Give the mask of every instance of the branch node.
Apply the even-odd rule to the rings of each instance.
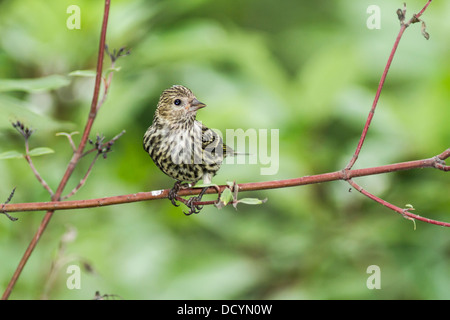
[[[347,181],[351,179],[351,178],[348,173],[351,170],[347,168],[345,168],[341,170],[342,178],[342,180]]]
[[[416,14],[413,14],[413,17],[410,19],[409,24],[412,24],[417,23],[421,21],[417,16]]]
[[[403,209],[401,215],[402,213],[403,218],[407,219],[413,222],[414,226],[414,230],[416,230],[416,223],[415,221],[416,219],[408,215],[412,214],[408,211],[411,210],[415,210],[413,206],[411,204],[407,204],[406,207],[408,208]]]
[[[401,26],[403,26],[406,28],[415,23],[422,22],[421,31],[422,34],[426,40],[429,40],[430,36],[428,32],[426,30],[426,25],[424,21],[419,18],[422,14],[423,10],[418,14],[413,14],[412,18],[407,22],[405,23],[406,8],[406,4],[404,4],[404,9],[398,9],[397,12],[398,17],[400,21]]]
[[[60,132],[56,133],[56,136],[60,136],[62,135],[66,136],[72,148],[73,152],[76,152],[76,148],[77,149],[74,142],[72,138],[72,136],[80,133],[77,131],[75,131],[70,133]]]

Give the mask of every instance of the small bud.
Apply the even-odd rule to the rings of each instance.
[[[403,24],[403,23],[405,19],[405,15],[403,10],[402,9],[398,9],[396,12],[398,16],[398,18],[401,24]]]

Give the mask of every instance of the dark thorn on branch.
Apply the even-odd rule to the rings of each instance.
[[[114,137],[108,142],[106,144],[106,152],[109,152],[110,151],[112,146],[122,135],[126,133],[126,132],[124,129],[122,132],[118,134]]]
[[[106,154],[111,151],[112,151],[112,146],[126,131],[124,130],[118,134],[108,142],[104,142],[105,138],[103,135],[97,134],[95,142],[91,139],[87,140],[92,146],[93,144],[93,148],[83,153],[82,156],[83,157],[88,154],[92,152],[97,151],[98,154],[102,154],[103,158],[107,159],[106,158]]]
[[[428,32],[426,30],[426,25],[424,21],[422,21],[422,25],[421,29],[422,35],[426,38],[424,39],[429,40],[430,36]]]
[[[12,191],[8,197],[4,204],[8,204],[12,199],[14,195],[16,188],[15,186]]]
[[[403,25],[405,19],[405,15],[403,10],[402,9],[398,9],[397,12],[398,18],[400,22],[401,25]]]
[[[2,213],[8,217],[11,221],[17,221],[18,219],[18,218],[10,216],[4,209],[4,206],[10,202],[14,195],[16,188],[15,186],[5,202],[2,205],[2,209],[1,207],[0,213]]]
[[[123,300],[123,297],[119,296],[121,295],[113,294],[105,294],[101,295],[99,291],[96,291],[93,300],[113,300],[117,298]]]
[[[403,25],[404,25],[404,23],[406,16],[406,3],[403,4],[403,9],[398,9],[397,11],[398,19],[400,20],[400,24]]]
[[[14,123],[13,121],[12,125],[25,139],[26,140],[31,136],[34,131],[35,130],[30,129],[27,127],[25,127],[23,123],[19,121],[17,121]]]
[[[113,52],[111,53],[107,44],[105,44],[105,50],[106,54],[110,57],[112,63],[114,63],[118,58],[129,55],[131,53],[130,50],[124,51],[126,50],[125,47],[121,47],[119,50],[113,49]]]

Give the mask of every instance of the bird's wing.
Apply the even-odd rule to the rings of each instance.
[[[224,144],[222,139],[219,134],[207,127],[202,124],[202,148],[203,150],[207,150],[211,152],[215,150],[220,150],[220,148],[222,148],[223,156],[227,156],[234,155],[235,151],[231,148],[225,144]]]

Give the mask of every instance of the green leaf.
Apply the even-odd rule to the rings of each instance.
[[[267,198],[263,199],[263,200],[256,198],[243,198],[237,201],[240,203],[242,203],[250,205],[258,205],[266,202],[267,200]]]
[[[58,121],[43,113],[40,113],[34,110],[39,110],[39,107],[30,103],[8,95],[9,94],[0,94],[0,130],[6,129],[13,130],[11,123],[19,120],[27,125],[37,129],[41,132],[46,131],[51,131],[63,128],[66,130],[74,129],[74,125],[68,122]]]
[[[51,153],[54,153],[54,150],[51,149],[46,147],[39,147],[34,149],[33,149],[29,151],[28,155],[31,156],[39,156]]]
[[[219,202],[214,205],[219,209],[220,209],[226,206],[229,202],[233,200],[233,195],[230,189],[228,188],[227,188],[221,193],[220,197]]]
[[[13,150],[14,151],[9,151],[1,153],[0,155],[0,159],[8,159],[19,158],[23,158],[24,156],[24,155],[18,152]]]
[[[38,78],[30,79],[0,79],[0,92],[11,91],[18,91],[33,92],[46,91],[59,88],[67,85],[71,82],[67,77],[59,75],[50,75],[50,76]]]
[[[92,70],[76,70],[71,72],[67,75],[72,76],[89,77],[95,77],[96,75],[96,71]]]

